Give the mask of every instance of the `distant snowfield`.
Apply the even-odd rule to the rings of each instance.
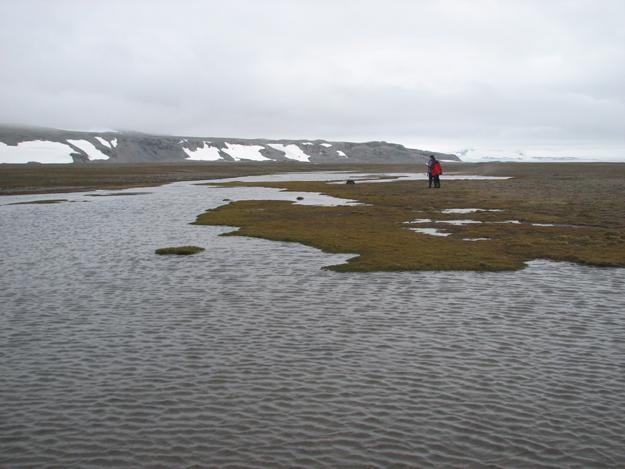
[[[343,151],[339,150],[337,150],[337,154],[340,156],[344,157],[348,157],[347,156]]]
[[[36,141],[21,142],[16,146],[11,146],[0,142],[0,163],[4,163],[21,164],[31,162],[35,162],[47,164],[56,164],[73,163],[73,158],[69,155],[73,150],[67,145],[62,143],[49,141],[35,140]]]
[[[109,156],[100,151],[94,144],[86,140],[67,140],[67,142],[79,148],[85,152],[88,156],[88,160],[108,160]]]
[[[226,149],[222,149],[222,151],[229,155],[236,161],[244,160],[265,161],[272,161],[264,156],[259,152],[265,147],[258,145],[253,145],[231,144],[225,141]]]
[[[88,160],[108,160],[109,156],[105,154],[100,150],[91,142],[87,140],[68,140],[67,143],[39,140],[33,141],[21,142],[16,146],[6,145],[0,141],[0,163],[25,164],[23,163],[35,162],[45,164],[65,164],[74,162],[71,153],[77,152],[68,144],[71,144],[78,148],[88,155]],[[118,139],[113,139],[110,143],[100,137],[96,137],[100,143],[109,148],[114,149]]]
[[[284,144],[269,144],[267,145],[275,149],[284,153],[285,157],[294,160],[302,162],[310,162],[310,156],[303,152],[303,150],[294,144],[282,145]]]
[[[321,143],[320,145],[327,148],[332,147],[332,144],[326,143]]]
[[[112,149],[114,149],[117,145],[117,138],[113,138],[110,142],[107,140],[101,137],[97,136],[96,139],[97,140],[103,145]]]
[[[513,148],[505,146],[496,147],[486,146],[459,150],[455,149],[448,150],[460,157],[463,162],[581,162],[625,162],[625,148],[616,146],[586,145],[576,147],[562,146],[564,147],[552,146],[541,147],[535,146]]]
[[[184,152],[188,155],[187,160],[198,161],[215,161],[223,159],[219,153],[219,149],[215,147],[209,146],[210,142],[204,141],[204,146],[193,150],[187,148],[183,148]]]

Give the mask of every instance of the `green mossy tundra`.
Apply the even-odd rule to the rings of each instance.
[[[198,216],[194,224],[234,226],[241,228],[225,235],[258,237],[278,241],[297,242],[334,253],[354,253],[347,263],[328,267],[337,271],[463,270],[484,271],[513,270],[523,268],[530,259],[547,259],[599,266],[625,267],[625,164],[539,164],[497,165],[474,165],[472,173],[514,177],[508,180],[442,180],[443,189],[427,189],[427,181],[404,181],[385,183],[359,183],[352,185],[332,185],[322,182],[236,183],[228,184],[279,188],[294,191],[320,192],[332,196],[360,201],[364,205],[328,207],[298,205],[283,201],[239,201],[210,210]],[[503,210],[459,215],[441,213],[444,208],[477,208]],[[411,227],[439,228],[451,233],[449,237],[437,237],[410,231]],[[458,219],[478,220],[481,224],[453,225],[435,222]],[[418,219],[432,219],[432,223],[412,225],[406,223]],[[466,238],[489,238],[483,241],[467,241]],[[521,224],[499,223],[517,219]]]
[[[180,247],[175,247],[161,248],[156,250],[154,254],[163,255],[190,255],[198,253],[204,251],[205,249],[200,247],[194,246],[178,246]]]

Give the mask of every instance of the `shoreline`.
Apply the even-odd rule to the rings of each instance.
[[[254,237],[277,241],[297,242],[330,253],[357,254],[345,264],[330,266],[331,270],[347,272],[442,270],[498,271],[523,269],[530,260],[543,259],[606,267],[625,267],[625,200],[615,199],[612,195],[625,190],[625,165],[595,167],[591,174],[576,165],[527,166],[520,168],[483,166],[487,173],[504,173],[513,179],[501,180],[443,180],[443,188],[430,190],[426,181],[407,180],[384,183],[330,184],[320,181],[236,182],[215,183],[217,187],[264,187],[296,192],[314,192],[338,198],[358,201],[362,205],[327,207],[303,206],[284,201],[252,200],[233,202],[198,215],[195,224],[239,227],[226,235]],[[471,214],[453,215],[466,210],[475,211]]]
[[[4,164],[0,165],[0,195],[56,194],[97,190],[103,189],[112,190],[145,187],[155,187],[172,182],[214,179],[293,172],[344,171],[370,172],[374,173],[389,172],[425,172],[425,165],[405,164],[323,164],[297,163],[216,163],[154,164],[139,164],[47,165],[28,165]],[[478,163],[455,162],[444,164],[444,170],[463,173],[469,172],[480,175],[508,175],[505,173],[533,173],[537,167],[553,168],[555,166],[566,172],[582,170],[586,171],[590,165],[597,168],[612,167],[625,167],[624,163]]]

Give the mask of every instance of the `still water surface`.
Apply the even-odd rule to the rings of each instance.
[[[227,228],[188,225],[204,210],[224,203],[223,198],[278,198],[291,201],[301,194],[264,189],[225,189],[178,182],[132,197],[88,197],[83,194],[62,195],[76,203],[0,206],[0,292],[0,467],[113,467],[262,466],[416,466],[571,467],[624,466],[625,457],[625,269],[602,269],[536,260],[520,273],[441,272],[342,274],[321,269],[348,259],[303,246],[248,238],[219,237]],[[178,258],[154,256],[155,248],[186,244],[206,247],[200,255]],[[60,197],[56,195],[3,197],[2,203]],[[341,201],[303,194],[308,203],[337,203]]]

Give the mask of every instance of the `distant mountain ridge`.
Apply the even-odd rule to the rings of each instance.
[[[136,132],[119,132],[113,131],[91,132],[63,130],[46,128],[0,126],[0,163],[88,163],[93,162],[124,163],[151,163],[194,161],[255,161],[274,162],[295,161],[317,163],[422,163],[432,154],[441,160],[461,161],[456,155],[407,148],[402,145],[380,141],[358,143],[318,140],[254,139],[150,135]]]

